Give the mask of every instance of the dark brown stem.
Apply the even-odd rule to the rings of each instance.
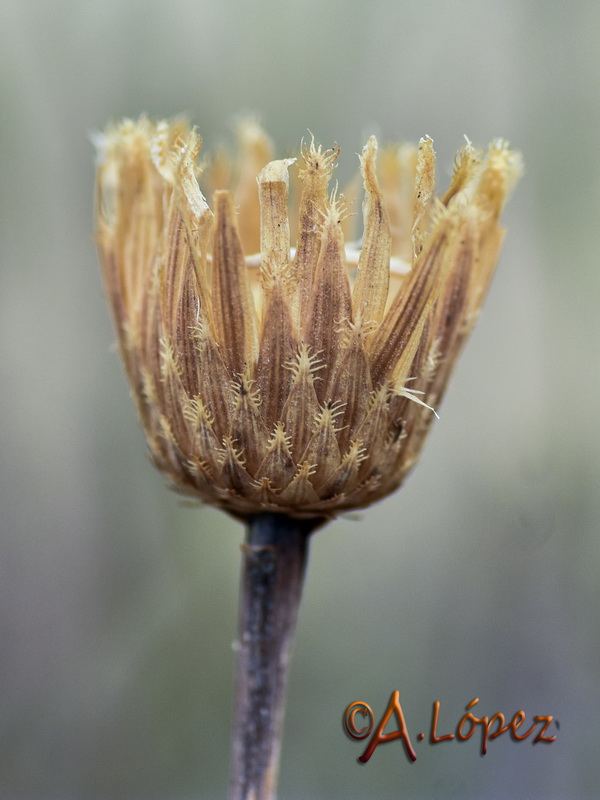
[[[308,551],[308,536],[321,520],[295,520],[280,514],[260,514],[248,520],[246,543],[242,545],[243,559],[241,582],[239,637],[237,657],[233,744],[229,800],[274,800],[277,778],[287,676]]]

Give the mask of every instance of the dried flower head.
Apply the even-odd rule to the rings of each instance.
[[[324,150],[312,141],[301,146],[296,247],[291,250],[288,214],[288,169],[296,159],[270,161],[271,145],[256,123],[244,126],[241,146],[245,156],[233,192],[222,188],[235,171],[221,155],[206,172],[214,191],[211,211],[198,185],[200,138],[181,121],[153,123],[144,118],[121,123],[100,137],[97,188],[97,238],[120,349],[154,462],[176,487],[241,517],[267,510],[304,518],[333,516],[342,511],[366,506],[397,488],[415,462],[457,356],[477,317],[496,263],[504,232],[497,222],[507,195],[520,173],[520,159],[501,141],[493,142],[486,153],[477,152],[468,141],[457,156],[450,188],[438,199],[434,185],[435,156],[431,139],[382,152],[380,181],[376,173],[377,141],[371,136],[359,158],[364,186],[362,240],[345,246],[344,233],[350,222],[343,197],[328,188],[340,149]]]

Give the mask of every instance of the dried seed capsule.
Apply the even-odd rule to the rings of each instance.
[[[219,185],[214,194],[214,216],[198,186],[196,160],[200,138],[181,121],[153,123],[144,118],[111,128],[100,140],[97,186],[97,236],[107,292],[122,355],[154,462],[177,488],[242,517],[267,510],[304,518],[327,516],[370,504],[397,488],[417,458],[455,362],[480,309],[495,266],[503,234],[498,222],[503,205],[520,172],[520,158],[499,140],[483,155],[467,143],[457,158],[451,186],[439,200],[435,194],[433,141],[425,137],[416,151],[406,146],[384,151],[381,181],[376,176],[376,139],[370,137],[360,159],[365,194],[363,242],[348,247],[343,240],[345,202],[327,189],[340,148],[325,151],[313,141],[303,146],[297,248],[291,253],[288,214],[288,171],[295,159],[271,161],[271,144],[256,123],[246,124],[240,133],[245,162],[236,170],[213,168],[212,184],[222,183],[228,173],[239,175],[232,194]]]

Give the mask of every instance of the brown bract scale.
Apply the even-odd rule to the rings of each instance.
[[[377,141],[371,136],[359,157],[364,188],[362,237],[357,244],[344,243],[348,212],[343,198],[329,186],[340,148],[324,151],[312,141],[301,148],[294,249],[288,216],[288,172],[296,159],[270,161],[271,144],[255,123],[242,129],[242,147],[251,163],[234,169],[223,154],[206,171],[206,181],[215,188],[210,208],[198,185],[200,138],[181,121],[155,123],[143,118],[113,127],[99,138],[97,186],[97,240],[121,353],[153,460],[176,488],[243,517],[269,510],[301,518],[324,517],[369,505],[398,487],[416,460],[455,361],[477,317],[495,267],[503,235],[498,221],[505,199],[520,173],[520,158],[497,140],[482,154],[469,143],[457,154],[451,187],[439,199],[435,192],[435,154],[428,136],[415,148],[406,145],[384,150],[379,179],[376,169]],[[223,189],[224,176],[234,176],[234,186]]]

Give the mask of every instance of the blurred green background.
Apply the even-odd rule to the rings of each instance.
[[[255,110],[286,155],[310,128],[323,144],[342,144],[340,178],[351,175],[366,135],[375,131],[382,140],[434,137],[442,188],[465,133],[478,145],[502,135],[525,154],[526,174],[503,215],[509,233],[490,296],[417,468],[400,493],[353,519],[341,519],[315,535],[291,678],[280,785],[284,800],[510,799],[583,800],[600,794],[598,746],[600,651],[598,351],[598,242],[600,195],[600,4],[595,2],[390,0],[272,1],[3,0],[0,31],[1,175],[0,792],[1,800],[202,800],[226,796],[241,526],[217,511],[183,505],[151,467],[117,356],[92,238],[93,131],[125,115],[169,116],[185,111],[199,128],[207,150],[230,135],[237,113]],[[380,746],[366,766],[356,762],[364,747],[342,733],[342,711],[354,700],[368,701],[379,719],[393,689],[399,689],[411,735],[428,730],[434,700],[441,701],[441,732],[452,731],[474,696],[481,714],[553,714],[561,723],[552,745],[496,739],[482,759],[478,742],[415,743],[419,759],[410,765],[399,742]]]

